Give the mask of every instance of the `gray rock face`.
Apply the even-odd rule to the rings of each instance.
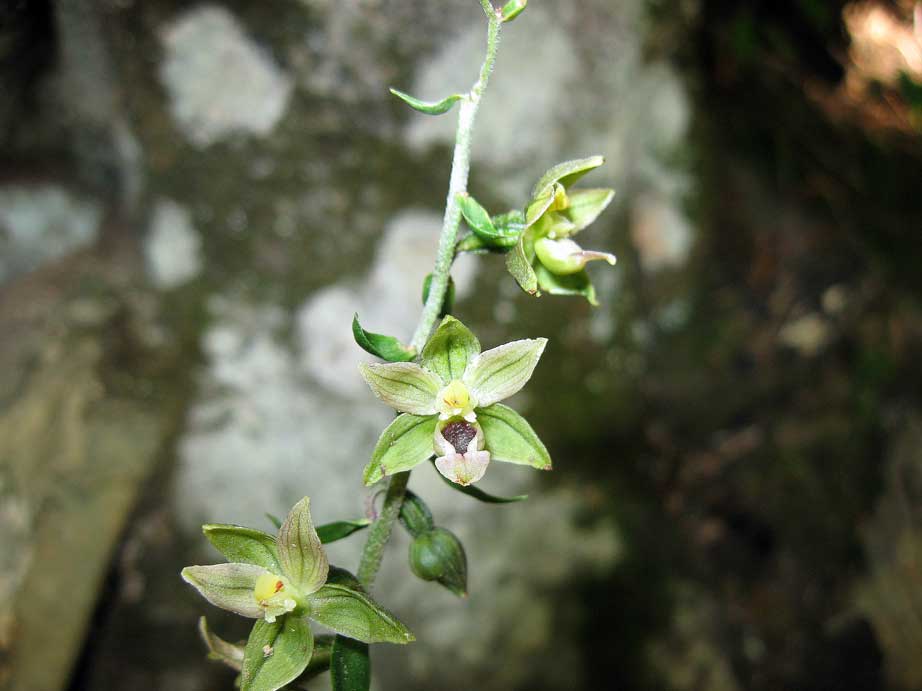
[[[59,186],[48,184],[35,186],[20,185],[0,187],[0,283],[33,270],[48,262],[59,259],[76,250],[88,247],[96,238],[102,212],[100,205],[90,199],[78,196]]]
[[[246,35],[241,25],[229,11],[219,5],[202,5],[183,14],[163,28],[161,35],[166,54],[160,68],[160,76],[170,95],[170,109],[177,123],[185,135],[195,146],[204,147],[236,134],[266,135],[284,114],[292,89],[291,81],[258,45]]]

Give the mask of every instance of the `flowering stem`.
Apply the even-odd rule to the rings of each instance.
[[[448,286],[451,267],[455,257],[456,242],[461,216],[459,194],[466,193],[470,167],[470,153],[473,129],[477,112],[495,63],[502,22],[500,14],[493,8],[489,0],[480,0],[489,22],[486,57],[481,68],[478,80],[461,102],[446,207],[429,294],[411,342],[418,352],[422,350],[439,316]],[[381,513],[371,527],[363,552],[357,578],[367,590],[372,586],[382,561],[384,551],[403,503],[410,472],[400,472],[391,477]]]

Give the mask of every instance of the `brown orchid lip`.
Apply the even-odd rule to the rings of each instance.
[[[447,424],[441,431],[442,435],[455,449],[457,453],[464,453],[467,449],[469,444],[476,436],[477,432],[473,425],[465,421],[458,421]]]

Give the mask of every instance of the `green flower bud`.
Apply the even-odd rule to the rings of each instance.
[[[422,499],[412,491],[408,490],[400,510],[399,519],[410,535],[416,537],[430,531],[434,528],[433,518],[431,512],[428,507]]]
[[[459,539],[451,532],[443,528],[435,528],[414,538],[410,546],[409,557],[411,569],[416,576],[427,581],[436,581],[456,595],[466,598],[467,592],[467,563],[464,549]]]

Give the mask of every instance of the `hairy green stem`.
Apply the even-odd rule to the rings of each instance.
[[[470,151],[475,118],[496,59],[502,22],[489,0],[480,0],[489,22],[486,56],[477,81],[467,96],[461,102],[446,207],[429,294],[411,342],[412,346],[421,351],[437,321],[447,291],[461,217],[459,194],[466,193],[470,167]],[[371,527],[363,552],[357,578],[366,589],[371,589],[383,558],[384,551],[400,512],[409,478],[409,471],[394,474],[390,480],[381,513]]]
[[[427,341],[440,312],[448,284],[451,266],[455,256],[455,245],[461,217],[459,195],[466,192],[470,167],[470,153],[473,129],[476,115],[494,65],[499,43],[501,21],[494,11],[489,15],[489,26],[486,58],[481,68],[479,79],[461,103],[457,129],[447,201],[429,295],[411,343],[419,352]],[[485,10],[489,3],[485,0]]]
[[[390,480],[381,512],[370,529],[357,576],[361,584],[367,589],[372,586],[380,566],[382,560],[385,547],[390,538],[393,526],[399,516],[405,495],[410,473],[407,471],[394,474]]]

